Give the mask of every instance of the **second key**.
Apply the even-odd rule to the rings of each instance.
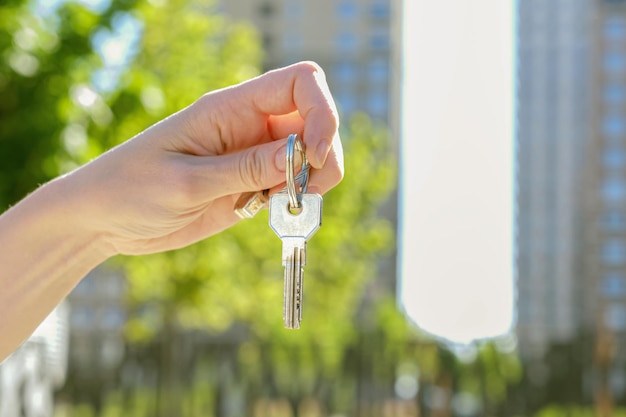
[[[284,281],[284,296],[283,315],[285,328],[299,329],[302,316],[303,286],[303,268],[306,263],[306,244],[310,237],[314,235],[321,226],[322,212],[322,197],[317,194],[301,194],[300,208],[294,209],[290,207],[289,198],[287,194],[278,193],[273,195],[270,199],[269,225],[282,241],[282,263],[285,268]]]

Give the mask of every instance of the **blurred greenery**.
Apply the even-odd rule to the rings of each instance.
[[[380,265],[394,253],[394,226],[385,204],[394,194],[397,174],[389,130],[361,114],[343,122],[341,131],[346,150],[346,176],[344,182],[325,196],[323,226],[308,245],[303,325],[300,331],[285,331],[282,324],[282,272],[279,241],[267,226],[267,212],[245,221],[230,230],[185,249],[149,256],[116,258],[109,266],[123,271],[128,281],[126,299],[130,318],[124,330],[127,356],[113,373],[98,373],[95,365],[88,383],[71,373],[67,385],[58,397],[57,416],[193,416],[197,415],[314,416],[337,414],[371,416],[452,416],[455,398],[466,399],[454,415],[477,416],[538,416],[591,415],[590,408],[568,402],[548,406],[550,398],[540,396],[549,389],[533,389],[514,348],[495,341],[476,343],[468,348],[473,354],[457,356],[448,345],[420,332],[397,310],[394,277]],[[240,82],[260,73],[263,55],[259,36],[249,24],[228,20],[207,0],[111,0],[98,10],[76,1],[60,2],[57,9],[46,9],[36,2],[10,0],[0,6],[0,207],[4,209],[44,182],[79,165],[189,104],[205,92]],[[105,59],[103,51],[114,52],[120,38],[129,43],[128,51],[116,60]],[[526,409],[524,395],[541,391],[532,409]],[[568,378],[556,374],[555,387]]]

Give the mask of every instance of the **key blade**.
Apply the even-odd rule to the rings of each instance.
[[[317,232],[321,226],[322,218],[322,197],[317,194],[302,194],[301,211],[298,213],[292,213],[289,209],[289,198],[287,194],[278,193],[271,196],[270,201],[269,225],[272,229],[281,239],[287,237],[298,237],[302,238],[306,241]]]
[[[302,302],[303,266],[301,260],[305,249],[298,247],[294,247],[287,259],[287,263],[285,267],[284,284],[284,300],[283,311],[284,327],[290,329],[299,329],[302,316]]]
[[[294,270],[294,266],[293,257],[289,256],[286,263],[284,271],[284,283],[283,310],[284,328],[292,328],[292,316],[293,318],[292,310],[293,302],[292,304],[293,296]]]

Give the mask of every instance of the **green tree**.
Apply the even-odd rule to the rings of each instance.
[[[2,147],[0,154],[0,212],[34,189],[37,185],[57,175],[59,171],[58,154],[64,129],[67,125],[66,103],[69,98],[72,85],[85,81],[100,61],[90,42],[90,35],[95,28],[110,26],[112,16],[97,14],[84,7],[71,3],[62,4],[53,16],[44,16],[35,12],[36,6],[28,1],[14,0],[4,3],[0,9],[0,108],[0,143]],[[112,6],[122,10],[131,6],[132,0],[126,2],[113,2]]]
[[[248,25],[230,22],[213,11],[212,2],[177,1],[111,0],[104,10],[93,9],[73,0],[61,1],[55,7],[35,0],[10,0],[0,7],[0,118],[0,210],[4,210],[42,183],[92,158],[112,146],[132,136],[158,120],[188,104],[204,92],[238,82],[258,73],[261,57],[258,37]],[[132,44],[127,59],[108,66],[103,57],[102,44],[114,37],[120,40],[128,33],[118,33],[120,28],[137,28],[141,38]],[[172,16],[176,16],[176,25],[171,24]]]
[[[489,341],[481,344],[476,343],[477,352],[477,357],[469,367],[464,370],[464,382],[471,386],[473,385],[471,381],[473,378],[479,385],[478,395],[479,393],[485,412],[491,415],[497,415],[499,407],[506,405],[507,399],[509,399],[511,387],[519,383],[522,377],[522,370],[520,362],[516,352],[512,350],[504,350],[499,348],[497,343],[493,341]]]

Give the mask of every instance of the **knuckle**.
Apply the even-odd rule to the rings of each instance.
[[[329,156],[333,163],[326,165],[332,167],[329,174],[330,180],[333,186],[337,185],[343,180],[344,176],[344,162],[343,149],[340,141],[337,135],[333,143],[333,147]]]
[[[333,170],[330,176],[331,186],[332,187],[336,186],[337,185],[343,180],[344,176],[344,172],[343,167],[337,167],[337,168]]]
[[[245,187],[251,190],[259,190],[263,188],[263,180],[266,168],[261,153],[257,148],[251,148],[246,150],[239,161],[238,168],[239,172],[238,173]]]
[[[338,131],[339,127],[339,118],[338,113],[333,103],[329,102],[327,106],[323,106],[319,108],[319,111],[323,113],[324,120],[327,120],[328,126],[328,130],[333,134]]]
[[[327,83],[325,73],[320,65],[313,61],[304,61],[297,64],[296,65],[297,76],[307,80],[317,85],[321,92],[317,97],[315,104],[317,111],[323,112],[322,117],[332,124],[328,126],[334,131],[338,129],[339,125],[339,115],[333,98]]]
[[[205,167],[194,158],[189,156],[179,156],[174,161],[170,169],[168,169],[162,181],[167,185],[168,190],[172,190],[168,194],[168,199],[178,206],[189,207],[196,205],[201,200],[205,198],[206,180]]]
[[[167,176],[167,181],[170,183],[168,188],[172,190],[170,197],[174,202],[184,206],[188,205],[195,201],[197,195],[196,188],[197,181],[196,176],[191,168],[186,164],[180,164],[177,169],[171,170]]]
[[[319,74],[325,77],[325,73],[323,69],[317,62],[308,60],[310,61],[302,61],[295,65],[296,69],[301,72],[308,74]]]

